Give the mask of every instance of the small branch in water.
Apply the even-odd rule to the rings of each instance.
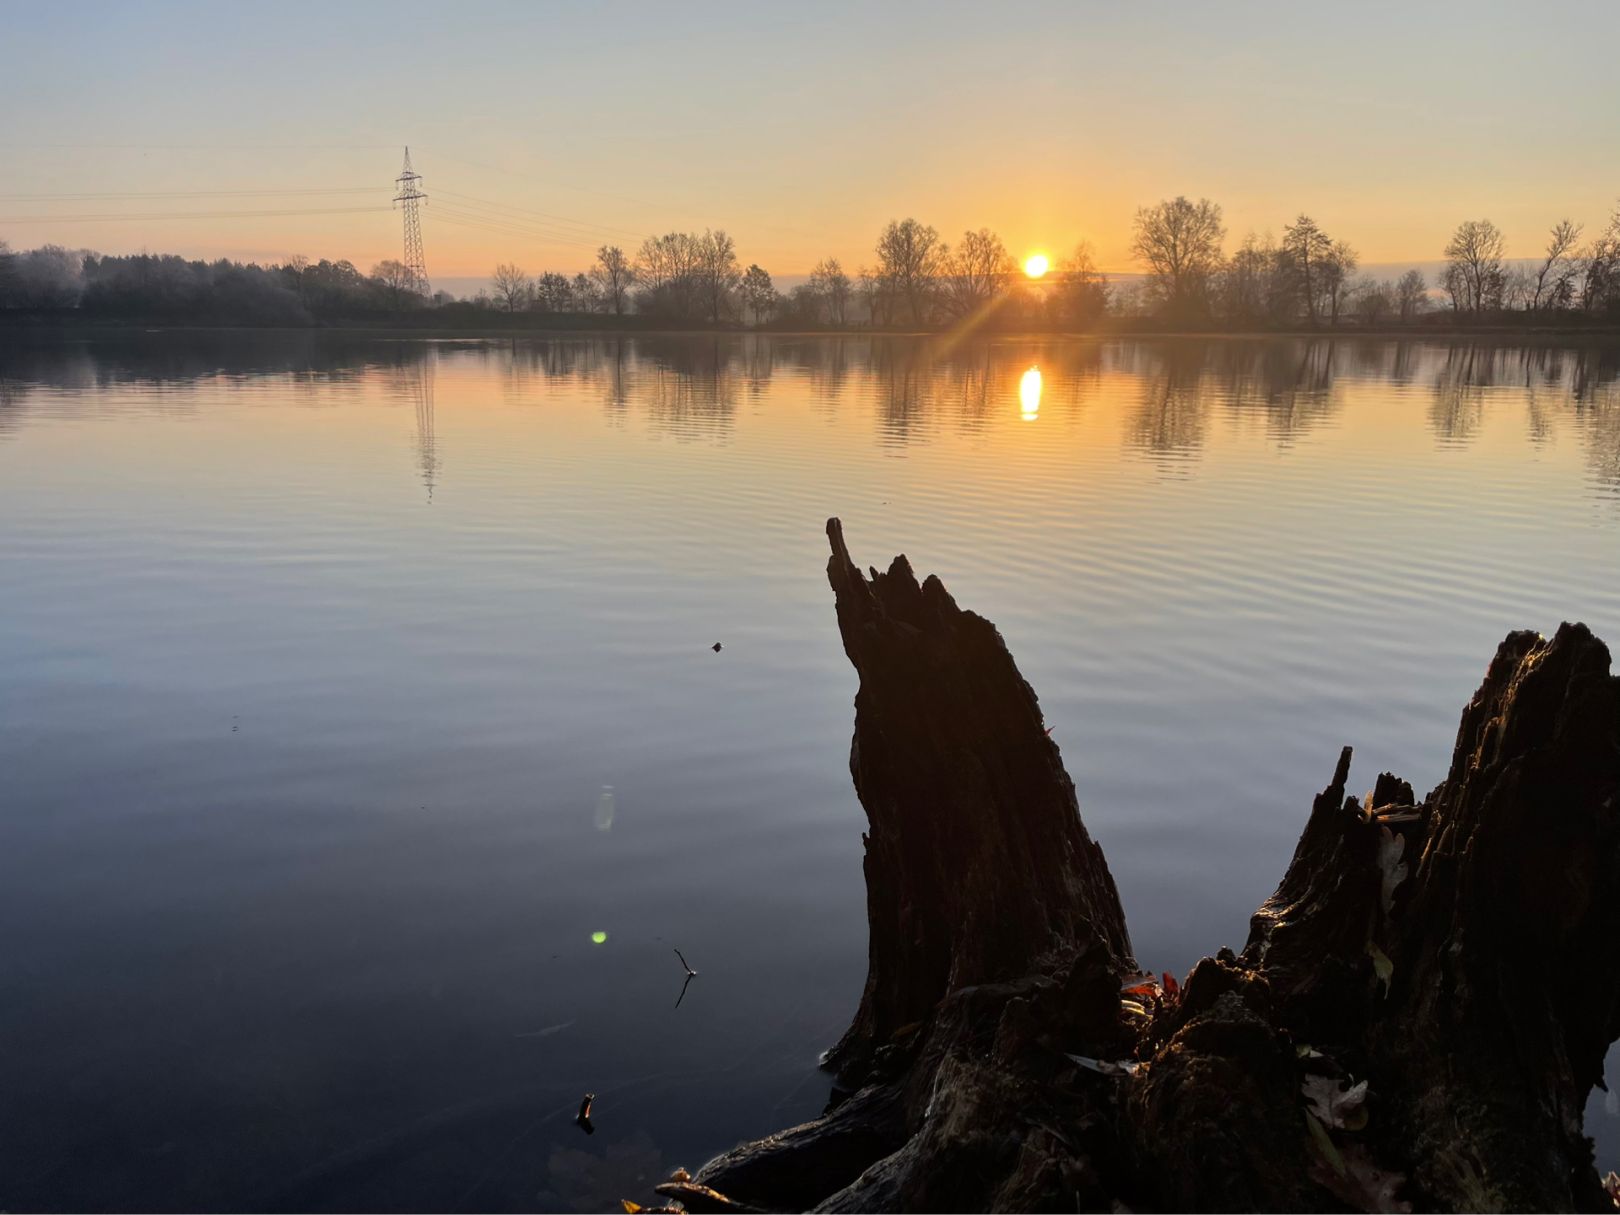
[[[686,973],[681,991],[674,1008],[678,1009],[683,1001],[692,979],[698,976],[698,972],[691,968],[678,948],[673,948]]]

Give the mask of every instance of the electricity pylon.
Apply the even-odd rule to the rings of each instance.
[[[405,150],[402,174],[396,179],[398,191],[393,201],[397,204],[403,204],[404,250],[403,261],[410,278],[409,288],[426,297],[432,293],[426,272],[418,204],[428,197],[419,187],[421,176],[413,171],[408,146]]]

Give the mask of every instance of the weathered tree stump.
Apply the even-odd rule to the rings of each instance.
[[[1504,640],[1463,717],[1448,777],[1426,799],[1386,772],[1363,801],[1348,795],[1349,747],[1313,807],[1284,880],[1255,915],[1246,948],[1202,960],[1179,992],[1141,983],[1108,865],[1081,823],[1073,788],[1028,687],[991,622],[958,608],[937,577],[918,583],[904,557],[863,577],[832,519],[829,574],[846,651],[860,676],[850,770],[869,821],[865,862],[870,933],[868,980],[852,1025],[828,1057],[846,1093],[820,1119],[717,1157],[695,1179],[737,1203],[772,1210],[1366,1209],[1612,1210],[1582,1130],[1582,1106],[1620,1029],[1620,687],[1606,649],[1583,625],[1563,625],[1550,640],[1518,632]]]

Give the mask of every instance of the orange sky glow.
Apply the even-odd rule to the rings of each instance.
[[[734,235],[741,260],[789,278],[834,255],[850,270],[871,262],[875,236],[887,220],[912,214],[950,239],[988,225],[1020,260],[1039,249],[1057,258],[1085,240],[1103,270],[1131,272],[1130,223],[1137,206],[1181,193],[1223,205],[1230,249],[1247,233],[1274,234],[1303,210],[1373,263],[1432,262],[1459,219],[1490,217],[1505,231],[1511,256],[1532,256],[1560,217],[1600,225],[1620,191],[1607,150],[1620,144],[1620,86],[1614,73],[1568,71],[1568,30],[1603,43],[1620,31],[1620,9],[1570,0],[1525,13],[1482,13],[1466,5],[1368,5],[1355,22],[1278,3],[1168,7],[1151,15],[1098,6],[1022,3],[995,12],[961,5],[921,11],[836,5],[803,12],[719,4],[698,23],[665,6],[536,10],[527,5],[291,7],[274,13],[178,3],[136,13],[110,6],[92,23],[38,5],[0,49],[0,149],[7,160],[0,233],[14,248],[53,242],[117,253],[146,249],[257,260],[348,257],[363,269],[400,253],[399,217],[386,209],[406,142],[431,200],[423,216],[429,271],[435,278],[484,276],[500,260],[534,271],[583,269],[600,243],[634,249],[648,233],[720,227]],[[1461,105],[1450,58],[1512,66]]]

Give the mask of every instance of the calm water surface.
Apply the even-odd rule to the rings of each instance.
[[[0,1208],[604,1209],[735,1141],[815,1114],[828,1089],[814,1062],[852,1014],[865,970],[859,810],[846,772],[855,678],[841,651],[825,576],[824,518],[840,514],[858,560],[880,564],[900,550],[999,626],[1038,693],[1123,895],[1140,961],[1179,972],[1221,944],[1242,945],[1249,913],[1273,888],[1342,743],[1356,745],[1355,788],[1389,767],[1425,789],[1442,777],[1460,711],[1505,632],[1578,618],[1620,643],[1620,350],[1355,341],[1002,341],[990,345],[720,337],[431,343],[267,335],[147,335],[92,341],[0,340]],[[1620,1160],[1620,1122],[1597,1097],[1587,1119],[1607,1167]],[[595,1137],[570,1122],[583,1091],[598,1093]],[[677,945],[701,973],[682,1001]]]

